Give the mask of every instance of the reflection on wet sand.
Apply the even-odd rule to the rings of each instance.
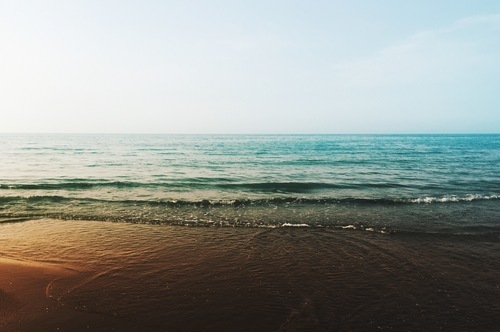
[[[51,313],[57,308],[57,304],[50,300],[48,289],[49,285],[58,279],[66,277],[73,273],[69,270],[49,264],[8,259],[2,258],[0,261],[0,267],[1,271],[0,278],[0,324],[3,326],[10,326],[20,324],[24,319],[36,320]]]

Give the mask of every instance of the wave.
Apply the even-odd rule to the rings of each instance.
[[[406,185],[397,183],[335,183],[313,182],[239,182],[233,179],[227,178],[210,178],[200,177],[187,180],[172,180],[168,182],[145,182],[123,181],[108,181],[104,180],[82,181],[78,179],[68,180],[64,182],[26,183],[0,184],[0,189],[23,190],[80,190],[96,188],[158,188],[181,189],[189,190],[194,189],[208,189],[231,190],[258,192],[279,192],[300,193],[313,191],[330,190],[355,189],[377,189],[406,188]]]
[[[107,200],[92,198],[75,198],[60,196],[0,196],[0,222],[24,221],[34,219],[54,219],[122,222],[180,226],[215,227],[288,228],[298,228],[349,230],[391,234],[405,232],[415,232],[447,234],[456,233],[473,233],[492,234],[493,239],[500,234],[499,216],[500,210],[496,201],[500,199],[500,195],[479,195],[474,195],[387,199],[334,198],[308,199],[290,197],[265,199],[201,200]],[[477,203],[476,208],[471,208],[471,204]]]
[[[454,202],[490,199],[498,199],[498,194],[485,195],[481,194],[445,195],[441,196],[433,195],[418,197],[384,198],[365,198],[360,196],[374,196],[397,191],[409,194],[413,192],[439,192],[443,190],[453,191],[453,187],[446,189],[440,186],[392,182],[342,182],[338,183],[326,182],[246,182],[226,177],[198,177],[187,179],[169,179],[163,174],[154,175],[155,181],[147,182],[95,179],[91,180],[78,178],[61,180],[57,179],[47,179],[38,183],[0,183],[0,192],[5,190],[14,191],[28,191],[32,190],[47,191],[77,191],[81,193],[87,190],[101,189],[106,188],[108,192],[132,189],[155,192],[155,191],[170,192],[210,191],[216,195],[216,192],[224,192],[226,198],[228,193],[234,192],[236,194],[228,196],[244,196],[244,193],[252,193],[263,194],[267,196],[275,195],[305,195],[312,194],[318,197],[321,193],[326,197],[336,196],[347,202],[388,203],[419,203]],[[490,185],[477,188],[472,187],[471,191],[480,192],[492,192],[499,187]],[[359,193],[358,197],[350,198],[345,198],[343,192],[354,193]],[[338,202],[337,198],[332,199],[326,198],[327,202],[331,200]],[[458,190],[464,186],[457,186]]]
[[[74,190],[96,188],[103,187],[126,188],[136,187],[147,186],[147,184],[132,182],[111,181],[107,181],[99,182],[101,181],[89,182],[80,182],[76,180],[74,181],[63,182],[55,183],[47,183],[25,184],[0,184],[0,189],[8,189],[31,190]]]
[[[427,204],[434,203],[439,203],[462,202],[469,202],[479,200],[496,200],[500,199],[500,195],[493,194],[493,195],[470,194],[462,196],[452,195],[443,196],[439,197],[423,197],[407,199],[405,200],[409,203]]]
[[[19,201],[38,202],[42,201],[53,202],[91,202],[116,203],[137,205],[139,204],[163,206],[195,206],[199,207],[218,206],[255,206],[278,205],[326,205],[330,204],[335,205],[406,205],[419,204],[452,203],[495,200],[500,200],[500,194],[468,194],[466,195],[458,195],[428,196],[412,198],[314,198],[292,197],[276,197],[265,199],[226,199],[216,200],[212,199],[192,200],[142,200],[138,199],[124,200],[112,200],[92,198],[77,198],[53,195],[37,195],[15,196],[0,196],[0,202],[5,203]]]

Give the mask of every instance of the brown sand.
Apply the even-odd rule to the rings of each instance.
[[[394,234],[390,235],[359,231],[285,228],[281,229],[174,227],[83,221],[36,220],[3,225],[0,234],[0,254],[22,261],[0,260],[0,331],[301,331],[311,330],[374,331],[382,330],[399,331],[497,331],[500,324],[499,281],[500,243],[497,236]]]
[[[57,302],[52,300],[48,295],[48,290],[51,283],[55,280],[67,276],[72,272],[49,264],[43,264],[31,262],[25,262],[1,258],[0,263],[0,327],[4,330],[19,330],[25,321],[34,321],[57,310]]]
[[[61,304],[51,296],[50,289],[53,282],[64,278],[75,279],[80,278],[77,272],[56,265],[34,262],[29,262],[0,258],[0,331],[9,331],[123,331],[140,330],[142,326],[136,326],[130,322],[126,322],[107,316],[75,310]]]

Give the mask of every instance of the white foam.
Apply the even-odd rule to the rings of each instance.
[[[346,226],[339,226],[339,228],[346,229],[355,229],[357,228],[353,225],[348,225]]]
[[[459,202],[468,202],[476,200],[484,200],[499,199],[500,197],[499,195],[489,195],[473,194],[463,195],[465,196],[450,195],[439,197],[425,197],[410,199],[409,202],[414,203],[433,203],[438,202],[436,203]]]
[[[310,225],[306,224],[295,224],[289,223],[286,223],[282,224],[282,227],[310,227]]]

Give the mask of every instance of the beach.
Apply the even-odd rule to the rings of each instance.
[[[0,280],[0,330],[5,331],[83,331],[87,330],[116,331],[130,329],[135,325],[115,318],[94,313],[81,311],[62,306],[50,295],[51,287],[53,283],[63,279],[73,277],[78,281],[78,273],[68,270],[61,266],[30,261],[21,261],[6,259],[0,259],[0,266],[1,275]]]
[[[0,285],[0,331],[338,331],[496,331],[500,325],[500,221],[499,135],[69,135],[0,134]]]
[[[293,227],[263,229],[191,227],[84,221],[34,220],[1,224],[0,254],[9,258],[0,260],[2,299],[1,329],[7,331],[62,331],[89,330],[98,331],[171,330],[175,331],[244,330],[288,331],[305,330],[469,330],[494,331],[500,324],[498,315],[500,294],[499,281],[500,244],[497,238],[448,236],[440,235],[423,239],[415,235],[392,235],[356,230],[318,230]]]
[[[0,332],[134,332],[401,331],[500,332],[500,1],[196,1],[27,1],[0,1]]]

